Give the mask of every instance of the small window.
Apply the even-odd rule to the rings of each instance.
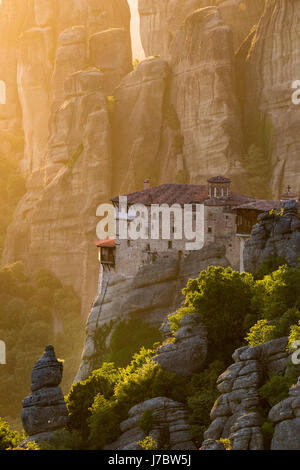
[[[168,249],[172,249],[173,245],[172,246],[172,241],[169,241],[168,244]]]
[[[146,251],[150,252],[150,244],[147,244],[146,247]]]
[[[130,247],[131,247],[131,240],[127,240],[127,246]]]
[[[208,233],[212,233],[212,227],[208,227]]]

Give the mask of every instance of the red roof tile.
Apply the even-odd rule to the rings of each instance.
[[[111,247],[111,248],[115,247],[115,239],[111,238],[110,238],[103,240],[99,240],[95,242],[97,247]]]

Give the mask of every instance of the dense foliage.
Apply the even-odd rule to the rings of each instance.
[[[153,347],[154,343],[159,343],[162,339],[161,335],[158,328],[151,327],[143,320],[135,318],[132,318],[128,321],[121,321],[114,329],[110,339],[109,349],[105,352],[104,359],[105,362],[113,362],[115,365],[120,367],[128,365],[132,359],[134,354],[138,352],[143,347],[149,349]]]
[[[186,296],[186,305],[189,309],[199,313],[207,327],[208,331],[208,341],[209,361],[222,360],[225,364],[230,363],[232,352],[242,344],[249,325],[253,324],[257,317],[256,309],[251,305],[255,287],[255,282],[252,274],[242,273],[242,274],[229,268],[215,267],[212,266],[201,272],[199,277],[188,282],[187,286],[183,291]]]
[[[0,418],[0,451],[11,449],[17,446],[20,442],[21,438],[20,434],[16,431],[12,431],[9,426],[8,422],[7,422]]]
[[[60,281],[48,271],[44,269],[39,270],[29,279],[21,262],[0,269],[0,339],[6,343],[6,365],[1,366],[0,399],[0,416],[4,417],[11,422],[19,418],[22,401],[29,392],[31,372],[35,361],[42,356],[45,346],[52,343],[58,356],[65,361],[63,387],[65,391],[69,390],[79,364],[84,335],[84,327],[80,312],[81,308],[79,299],[72,288],[63,286]]]

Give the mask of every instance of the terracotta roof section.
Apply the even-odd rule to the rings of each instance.
[[[207,185],[174,184],[165,184],[154,187],[127,195],[127,199],[128,205],[139,203],[146,205],[155,204],[165,204],[172,205],[177,203],[182,205],[196,203],[203,203],[208,197],[208,189]],[[112,202],[118,203],[119,196],[112,199]]]
[[[296,199],[297,201],[298,197],[297,194],[289,192],[286,193],[281,196],[282,200],[284,198],[292,199]]]
[[[209,183],[231,183],[231,180],[225,177],[218,175],[220,176],[213,177],[209,179],[208,180]]]
[[[273,209],[280,210],[283,204],[279,201],[265,200],[256,200],[254,199],[253,201],[237,206],[236,209],[250,210],[254,210],[258,211],[265,212],[269,211]]]
[[[167,204],[170,206],[174,204],[178,204],[182,205],[187,204],[205,204],[205,206],[228,206],[234,208],[252,209],[263,212],[274,208],[276,209],[281,207],[281,203],[278,201],[270,201],[258,200],[252,197],[232,192],[231,191],[229,197],[219,198],[209,198],[207,185],[173,184],[165,184],[154,187],[127,195],[127,199],[128,205],[136,204],[140,203],[145,205],[158,204]],[[119,200],[119,196],[112,199],[112,202],[117,204]]]
[[[98,240],[95,242],[97,247],[107,247],[111,248],[115,247],[115,239],[111,238],[107,238],[109,239],[102,240]]]

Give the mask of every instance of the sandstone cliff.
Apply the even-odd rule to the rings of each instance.
[[[27,192],[19,204],[8,232],[7,241],[3,256],[3,264],[22,259],[30,271],[38,267],[47,267],[68,284],[73,285],[83,300],[83,311],[87,312],[96,292],[98,269],[94,244],[97,206],[111,197],[112,162],[110,112],[107,106],[107,96],[126,74],[131,70],[130,13],[126,0],[104,1],[100,5],[91,0],[73,0],[70,14],[66,14],[65,2],[37,1],[24,4],[24,17],[33,15],[32,23],[22,22],[15,31],[17,50],[16,58],[10,79],[15,85],[15,91],[22,113],[25,147],[21,167],[27,178]],[[2,7],[8,10],[14,6],[7,1]]]
[[[182,25],[190,14],[198,9],[210,6],[218,6],[225,23],[233,29],[235,50],[239,47],[242,42],[247,36],[251,29],[258,21],[264,9],[264,2],[261,0],[247,0],[242,2],[238,0],[190,0],[183,2],[180,0],[139,0],[139,10],[141,18],[141,36],[143,45],[146,55],[160,55],[167,58],[169,54],[169,48],[176,32]]]
[[[292,83],[299,78],[299,52],[298,20],[300,13],[300,3],[292,0],[267,0],[265,10],[257,29],[247,56],[244,76],[246,84],[244,114],[246,132],[250,143],[255,143],[262,148],[266,162],[265,169],[268,173],[268,182],[274,198],[285,192],[287,185],[291,185],[298,194],[300,190],[300,182],[299,178],[300,166],[298,155],[299,151],[299,117],[298,108],[292,101]],[[263,146],[259,143],[263,139]]]

